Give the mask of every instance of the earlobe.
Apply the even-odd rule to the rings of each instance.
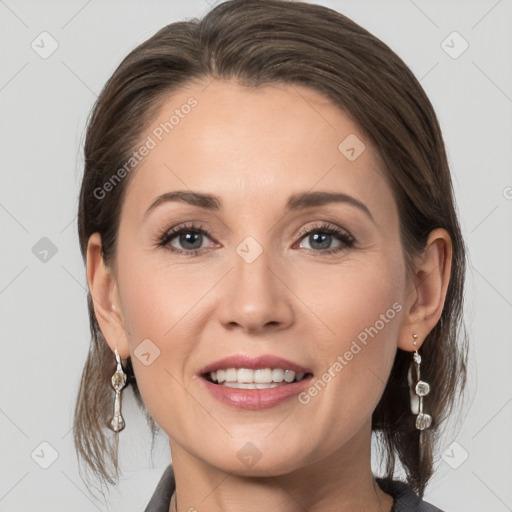
[[[130,354],[124,320],[122,313],[116,280],[111,270],[105,264],[102,253],[101,237],[97,232],[89,237],[86,258],[86,268],[88,285],[94,308],[95,315],[103,335],[109,346],[113,352],[117,348],[121,358],[126,359]]]
[[[443,309],[451,273],[452,251],[452,245],[451,238],[445,229],[439,228],[432,231],[429,236],[423,253],[414,259],[416,264],[413,280],[409,285],[409,291],[406,299],[405,316],[398,342],[398,347],[407,351],[415,351],[421,344],[440,319]],[[413,344],[412,333],[418,333],[417,345]]]

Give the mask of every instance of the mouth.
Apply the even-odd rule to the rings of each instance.
[[[268,409],[293,398],[301,392],[310,384],[313,374],[311,369],[285,359],[270,355],[265,355],[257,357],[250,357],[243,355],[237,355],[228,357],[210,364],[200,370],[199,374],[206,390],[216,399],[225,405],[241,409],[255,410],[260,409]]]

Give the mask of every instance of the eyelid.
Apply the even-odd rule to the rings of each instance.
[[[355,242],[355,238],[351,234],[350,232],[345,229],[338,226],[331,225],[331,224],[323,220],[321,225],[311,226],[301,229],[294,237],[300,239],[309,234],[317,231],[322,232],[326,232],[340,236],[344,235],[343,236],[350,241]]]

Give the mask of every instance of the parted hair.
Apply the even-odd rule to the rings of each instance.
[[[452,240],[452,271],[441,316],[421,347],[423,378],[430,383],[431,391],[425,399],[425,409],[433,418],[433,426],[421,432],[415,428],[415,418],[410,409],[407,377],[412,353],[398,349],[388,382],[372,417],[372,428],[379,442],[385,477],[392,478],[401,464],[408,484],[421,496],[433,472],[435,448],[442,422],[454,411],[466,383],[467,337],[463,319],[464,280],[466,268],[466,250],[458,220],[450,171],[440,127],[432,105],[420,84],[408,67],[386,44],[344,15],[325,7],[308,3],[280,0],[230,0],[216,6],[202,18],[169,24],[131,51],[122,61],[104,86],[89,116],[84,147],[85,166],[79,198],[78,225],[80,249],[85,262],[88,239],[94,232],[101,234],[103,259],[107,265],[114,265],[121,207],[131,173],[99,200],[95,192],[128,160],[163,103],[169,96],[195,81],[234,80],[243,86],[256,87],[274,83],[306,86],[322,94],[349,116],[373,145],[383,164],[383,172],[398,207],[400,234],[407,271],[413,273],[412,258],[422,252],[429,234],[435,228],[446,228]],[[106,427],[112,415],[114,392],[109,381],[115,369],[115,359],[99,327],[89,292],[88,300],[91,340],[79,387],[74,414],[74,441],[81,465],[109,485],[115,485],[119,479],[118,437]],[[126,363],[127,381],[154,434],[159,429],[146,411],[129,357]]]

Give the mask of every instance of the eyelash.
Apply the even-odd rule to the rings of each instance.
[[[193,232],[205,235],[209,238],[212,238],[212,234],[207,228],[194,224],[188,224],[160,233],[156,242],[157,247],[167,247],[172,252],[176,254],[188,256],[195,256],[204,249],[183,250],[170,246],[170,241],[180,234]],[[325,223],[320,226],[311,227],[301,231],[296,236],[301,240],[311,233],[325,233],[336,236],[344,245],[338,248],[321,250],[315,249],[308,249],[306,250],[324,254],[335,254],[345,250],[353,246],[355,242],[354,237],[344,230],[332,226]]]

